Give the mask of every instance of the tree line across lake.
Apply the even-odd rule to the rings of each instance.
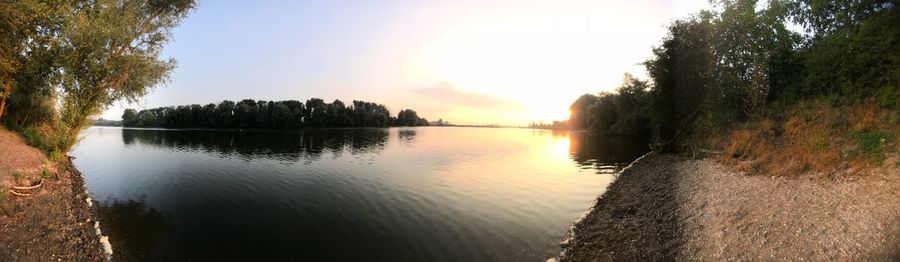
[[[217,104],[212,103],[202,106],[198,104],[156,108],[138,111],[131,109],[126,109],[122,116],[122,124],[126,127],[202,128],[261,128],[284,129],[327,127],[377,127],[400,126],[429,126],[427,119],[418,117],[418,113],[410,109],[401,110],[396,116],[392,116],[389,110],[382,104],[355,100],[349,106],[338,100],[328,103],[318,98],[313,98],[303,102],[295,100],[273,101],[246,99],[236,102],[225,100]]]

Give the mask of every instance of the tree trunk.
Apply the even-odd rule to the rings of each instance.
[[[0,118],[1,120],[4,115],[6,107],[6,98],[2,98],[1,100],[0,98]]]

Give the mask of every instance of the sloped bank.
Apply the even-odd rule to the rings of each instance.
[[[678,158],[670,155],[654,155],[650,154],[637,160],[619,174],[617,178],[597,201],[592,209],[576,222],[570,230],[568,237],[561,243],[563,250],[558,259],[562,261],[630,260],[637,261],[650,261],[669,260],[676,256],[677,248],[681,245],[679,225],[676,221],[678,205],[675,201],[675,178],[672,163],[678,162]]]
[[[96,219],[88,205],[82,177],[69,161],[54,168],[38,149],[25,145],[24,141],[15,133],[0,128],[0,186],[3,192],[0,201],[0,261],[104,261],[108,257],[104,254],[94,226]],[[13,190],[14,186],[23,184],[23,181],[39,181],[40,186],[25,190]],[[48,178],[42,180],[42,173],[45,169],[49,171]],[[17,196],[11,192],[19,192],[23,196]]]
[[[710,261],[733,260],[807,260],[900,261],[900,155],[894,154],[879,167],[873,168],[866,174],[825,179],[814,175],[802,175],[792,178],[741,174],[710,159],[688,159],[671,155],[655,155],[636,161],[630,169],[623,171],[590,211],[571,228],[569,237],[561,243],[563,250],[558,259],[562,261],[594,261],[697,260]]]

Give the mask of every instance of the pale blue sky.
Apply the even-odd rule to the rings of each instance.
[[[651,49],[665,35],[665,25],[673,19],[698,11],[707,5],[705,0],[667,1],[634,0],[630,1],[330,1],[240,1],[200,0],[198,7],[174,32],[174,41],[167,46],[162,56],[174,58],[179,62],[168,85],[156,88],[138,104],[113,106],[102,115],[108,119],[119,119],[125,106],[139,109],[171,105],[216,103],[224,99],[304,100],[315,96],[329,101],[340,99],[346,102],[356,99],[384,103],[395,113],[401,109],[412,108],[431,120],[441,118],[455,123],[524,125],[531,121],[565,119],[568,104],[581,94],[612,90],[620,81],[624,72],[643,75],[642,67],[635,65],[649,57]]]

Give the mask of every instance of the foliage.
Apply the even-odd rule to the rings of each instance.
[[[79,130],[90,124],[89,117],[97,114],[116,101],[135,101],[153,87],[163,83],[174,66],[174,60],[159,60],[161,49],[171,36],[171,31],[188,13],[194,6],[194,0],[142,0],[128,1],[106,0],[84,1],[42,0],[24,0],[20,1],[0,1],[0,85],[0,116],[12,129],[28,131],[29,141],[52,155],[61,155],[77,142]],[[8,108],[8,114],[3,114],[3,108]]]
[[[427,119],[419,117],[416,112],[410,109],[406,109],[400,111],[394,124],[398,126],[427,126],[428,124]]]
[[[569,124],[569,121],[554,121],[550,123],[538,122],[534,122],[530,123],[528,127],[534,129],[560,130],[570,130],[571,128]]]
[[[408,109],[400,111],[396,118],[390,116],[389,110],[382,104],[360,101],[353,101],[352,105],[346,106],[341,100],[336,100],[331,103],[325,103],[323,99],[311,98],[304,103],[296,100],[272,101],[245,99],[236,103],[226,100],[218,104],[210,104],[202,106],[196,104],[171,107],[163,107],[138,111],[126,108],[122,116],[122,124],[127,127],[202,128],[255,128],[294,129],[304,127],[367,127],[406,126],[421,126],[428,125],[427,119],[419,118],[415,111]]]
[[[649,110],[650,104],[649,87],[647,82],[638,79],[629,74],[625,74],[623,84],[617,88],[616,93],[603,93],[595,99],[594,103],[589,110],[589,122],[595,132],[605,134],[616,134],[643,137],[647,136],[649,120],[647,110]]]
[[[193,0],[180,0],[158,1],[153,0],[135,1],[99,0],[74,3],[71,17],[61,29],[58,44],[54,47],[59,49],[55,63],[60,67],[56,80],[60,99],[60,122],[65,133],[59,135],[66,141],[61,151],[67,151],[76,142],[80,129],[88,125],[88,117],[99,113],[114,102],[122,100],[133,102],[147,93],[150,88],[163,83],[174,66],[174,60],[163,61],[158,59],[163,46],[170,38],[170,30],[176,26],[194,6]]]
[[[886,158],[885,151],[885,146],[893,141],[895,135],[889,132],[873,130],[865,130],[863,131],[859,131],[852,133],[856,141],[856,146],[855,153],[878,163],[882,162]]]
[[[64,159],[64,153],[60,149],[64,147],[67,142],[56,134],[66,133],[65,132],[61,132],[60,127],[54,127],[45,124],[41,126],[35,126],[17,129],[17,131],[22,134],[27,144],[42,150],[51,160],[58,161]]]
[[[802,52],[805,57],[805,65],[807,73],[803,79],[801,95],[826,95],[838,97],[845,97],[856,100],[875,95],[883,106],[900,109],[900,50],[900,26],[900,11],[891,5],[889,10],[880,10],[882,4],[873,3],[867,9],[865,20],[853,20],[845,22],[833,21],[838,24],[849,24],[853,26],[826,25],[827,31],[817,35]]]
[[[570,113],[570,117],[569,122],[570,128],[577,130],[584,129],[591,126],[591,121],[590,112],[591,107],[597,102],[598,97],[594,95],[589,94],[585,94],[580,97],[574,102],[572,104],[569,109]]]
[[[46,167],[43,167],[41,170],[41,174],[40,174],[43,179],[50,179],[55,178],[55,175],[49,171]]]
[[[52,40],[62,23],[61,17],[65,10],[64,1],[50,0],[23,0],[19,1],[0,1],[0,50],[0,117],[6,118],[7,122],[22,125],[48,120],[53,103],[49,93],[51,88],[45,84],[52,72],[53,56],[54,51],[51,47]]]
[[[573,128],[588,126],[597,134],[624,134],[651,138],[657,148],[666,151],[694,150],[709,146],[708,140],[734,129],[740,130],[740,123],[759,123],[763,120],[772,120],[771,125],[784,125],[790,116],[788,110],[805,101],[827,98],[834,105],[852,106],[873,96],[884,109],[900,110],[900,26],[900,17],[894,1],[876,0],[857,1],[849,0],[834,1],[800,0],[769,1],[761,4],[754,0],[726,0],[714,2],[715,8],[685,19],[674,21],[668,28],[669,33],[653,51],[653,56],[644,63],[650,79],[645,82],[626,75],[623,85],[615,92],[581,96],[571,107]],[[827,139],[815,137],[801,139],[822,148],[826,147]],[[865,151],[873,145],[867,135],[860,135],[860,148]],[[787,29],[790,22],[803,26],[805,35]],[[830,127],[837,130],[847,130],[847,127]]]

